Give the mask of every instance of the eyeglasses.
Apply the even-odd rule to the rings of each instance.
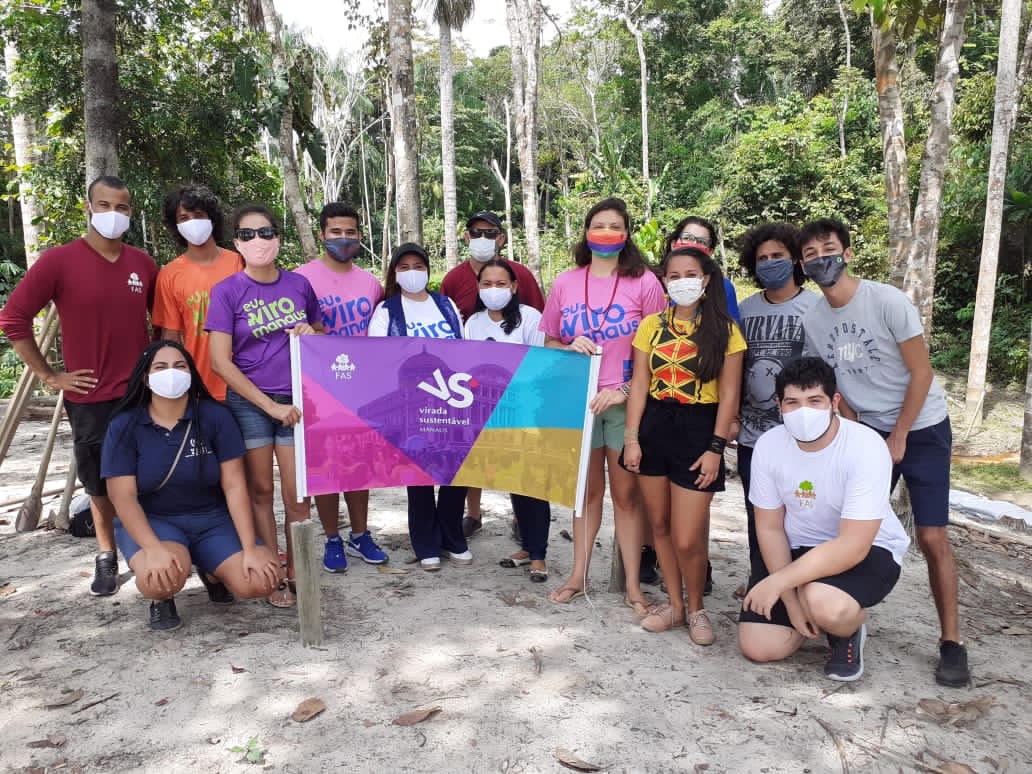
[[[498,237],[501,233],[501,231],[497,229],[479,229],[473,228],[468,230],[471,237],[476,238],[480,238],[484,237],[494,239]]]
[[[702,245],[706,247],[710,247],[710,238],[686,232],[682,232],[677,238],[677,243],[692,243]]]
[[[250,228],[240,228],[235,231],[235,238],[242,242],[247,242],[253,240],[256,236],[264,240],[271,240],[275,238],[279,235],[278,229],[273,226],[267,226],[256,229]]]

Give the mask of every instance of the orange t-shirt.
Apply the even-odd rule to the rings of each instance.
[[[194,358],[198,370],[207,388],[217,400],[224,401],[226,396],[226,383],[212,371],[209,347],[208,334],[204,329],[212,286],[242,269],[242,259],[238,253],[222,248],[215,261],[208,265],[198,265],[183,254],[163,267],[158,274],[152,317],[153,324],[159,328],[181,331],[184,345]]]

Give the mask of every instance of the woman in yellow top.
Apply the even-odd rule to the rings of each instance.
[[[709,506],[714,492],[724,491],[724,449],[728,433],[738,410],[745,340],[729,315],[721,271],[710,256],[694,247],[682,247],[667,253],[659,267],[672,307],[643,319],[633,339],[633,367],[621,465],[637,475],[652,533],[670,604],[655,608],[642,622],[643,628],[657,633],[687,623],[692,641],[705,646],[715,641],[712,625],[702,605],[708,553]],[[683,582],[687,600],[680,595]]]

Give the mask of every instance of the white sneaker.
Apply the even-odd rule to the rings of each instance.
[[[428,571],[438,571],[441,567],[441,559],[438,557],[431,557],[420,560],[420,565],[423,570]]]
[[[442,551],[443,556],[453,562],[460,565],[470,565],[473,561],[473,555],[469,549],[461,553],[455,553],[448,551]]]

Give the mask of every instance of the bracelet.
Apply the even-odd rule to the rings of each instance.
[[[708,451],[718,454],[723,454],[727,444],[726,439],[717,435],[713,435],[709,444]]]
[[[629,383],[624,383],[619,388],[625,397],[629,397],[630,393],[630,387]]]

